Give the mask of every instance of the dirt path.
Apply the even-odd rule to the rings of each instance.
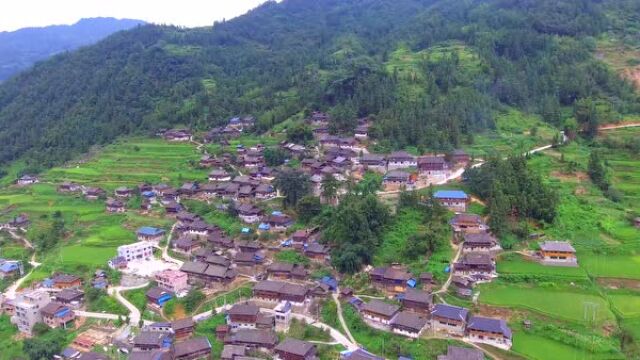
[[[184,262],[178,259],[176,259],[172,257],[168,254],[168,250],[170,243],[172,237],[178,224],[176,221],[172,227],[169,234],[168,233],[167,242],[163,248],[162,246],[162,257],[164,261],[170,262],[176,264],[181,267],[184,263]]]
[[[432,293],[436,295],[441,293],[445,293],[447,292],[452,280],[453,274],[453,272],[451,268],[450,269],[449,275],[446,281],[439,290],[438,290]],[[462,253],[462,246],[457,245],[452,241],[454,240],[450,239],[450,244],[453,249],[457,249],[454,257],[451,261],[451,266],[456,262],[457,262]]]
[[[143,288],[150,284],[146,282],[138,286],[126,287],[118,286],[109,289],[109,294],[115,297],[115,299],[123,305],[129,310],[130,314],[129,313],[130,324],[137,327],[141,318],[141,314],[140,310],[128,301],[121,293],[122,291],[126,291],[138,289]]]
[[[612,130],[616,129],[627,128],[636,127],[640,127],[640,122],[629,122],[631,123],[611,124],[604,124],[599,126],[598,129],[600,131]]]
[[[341,304],[338,298],[339,290],[340,289],[336,289],[336,292],[332,294],[333,301],[335,302],[337,309],[338,318],[342,328],[344,332],[352,343],[356,344],[357,343],[351,333],[349,329],[343,316]]]

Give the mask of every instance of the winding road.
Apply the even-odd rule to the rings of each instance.
[[[109,289],[109,295],[114,296],[116,300],[126,307],[130,312],[129,316],[131,326],[138,326],[139,322],[141,318],[141,313],[139,309],[128,301],[121,293],[122,291],[126,291],[138,289],[143,288],[150,284],[147,282],[136,286],[128,287],[117,286]],[[113,314],[104,314],[107,315],[115,315]]]

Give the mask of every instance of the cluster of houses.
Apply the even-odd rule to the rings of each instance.
[[[495,261],[496,255],[502,250],[496,237],[491,234],[488,227],[480,215],[475,214],[465,213],[456,213],[449,223],[453,230],[454,234],[454,239],[459,242],[462,249],[461,255],[456,263],[453,264],[451,271],[453,272],[452,283],[456,288],[458,295],[468,297],[472,295],[472,288],[476,283],[487,282],[497,277]]]
[[[317,360],[317,346],[309,342],[290,338],[286,338],[280,341],[276,331],[288,332],[292,316],[291,311],[292,306],[289,302],[283,301],[277,305],[268,313],[262,311],[260,307],[253,302],[243,302],[235,304],[225,312],[226,324],[216,327],[216,337],[224,343],[221,359],[229,360],[242,359],[250,354],[258,352],[265,356],[272,356],[277,359]]]
[[[33,328],[37,323],[43,323],[52,328],[74,328],[76,315],[74,311],[79,309],[83,304],[85,294],[80,289],[83,283],[79,277],[72,275],[58,273],[43,281],[39,287],[19,293],[15,299],[5,299],[2,304],[2,311],[11,317],[11,322],[17,326],[19,331],[29,336],[32,334]]]
[[[225,141],[231,138],[235,138],[252,129],[255,127],[256,119],[252,116],[243,116],[239,117],[232,117],[224,127],[216,127],[207,132],[207,133],[204,137],[204,141],[208,143],[215,142]]]
[[[382,300],[374,299],[366,303],[355,296],[348,301],[355,307],[370,326],[387,330],[397,334],[413,338],[421,336],[424,331],[430,331],[438,333],[445,333],[452,336],[464,337],[470,341],[489,344],[500,348],[507,349],[511,347],[512,336],[511,331],[504,320],[470,315],[468,309],[444,304],[434,304],[432,294],[427,291],[413,288],[406,288],[403,292],[397,293],[395,297],[399,302],[387,302]],[[391,274],[392,278],[401,277]],[[400,286],[393,289],[399,290]]]
[[[7,223],[1,224],[0,225],[0,229],[5,228],[11,230],[17,230],[26,231],[27,229],[30,224],[30,222],[29,218],[27,214],[19,214],[11,218]]]

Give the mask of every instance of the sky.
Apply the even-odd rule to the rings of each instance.
[[[215,20],[229,19],[244,14],[266,0],[0,0],[0,31],[11,31],[26,27],[37,27],[62,24],[73,24],[82,18],[97,17],[109,17],[137,19],[159,24],[167,24],[191,27],[212,25]]]

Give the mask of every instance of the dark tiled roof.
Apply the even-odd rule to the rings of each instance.
[[[449,345],[447,355],[442,355],[438,356],[438,360],[484,360],[484,356],[483,352],[475,349],[468,348],[464,348],[456,346]]]
[[[414,330],[418,333],[427,323],[427,317],[417,315],[416,313],[403,311],[397,314],[392,321],[392,325],[405,327]]]
[[[133,340],[134,346],[158,346],[158,347],[162,346],[164,339],[168,337],[170,334],[159,332],[153,332],[143,331],[136,336]]]
[[[510,329],[504,320],[500,319],[489,318],[477,316],[473,316],[468,322],[467,329],[473,330],[490,332],[503,334],[505,337],[510,339],[512,334]]]
[[[287,338],[274,348],[277,351],[283,352],[300,356],[304,356],[316,346],[311,343],[296,339],[291,338]]]
[[[391,317],[398,312],[400,306],[393,304],[388,304],[378,299],[374,299],[367,303],[363,307],[363,311],[371,312],[377,314],[383,315],[387,317]]]
[[[196,262],[185,262],[181,268],[180,270],[187,273],[203,274],[206,270],[208,265],[206,263]]]
[[[229,315],[242,315],[257,316],[260,311],[259,307],[257,306],[253,303],[250,302],[247,302],[243,303],[235,304],[228,312]]]
[[[424,291],[408,288],[410,289],[407,289],[404,295],[404,300],[409,301],[426,304],[431,304],[433,301],[433,295]]]
[[[436,304],[434,309],[432,312],[432,316],[434,316],[460,321],[466,321],[468,314],[468,310],[465,308],[443,304]]]
[[[174,347],[174,358],[185,356],[191,354],[198,353],[202,351],[211,350],[211,345],[209,341],[206,337],[197,337],[182,342],[176,343]]]
[[[489,233],[485,232],[479,233],[469,233],[464,235],[464,245],[467,246],[474,245],[478,245],[491,246],[497,244],[497,239]]]
[[[185,318],[184,318],[176,320],[171,323],[171,326],[174,331],[191,328],[193,328],[195,325],[193,318],[189,317]]]
[[[250,329],[239,329],[232,337],[233,343],[252,344],[259,344],[267,346],[274,346],[278,342],[278,338],[275,332],[270,330]]]
[[[575,249],[571,246],[571,244],[567,242],[557,241],[546,241],[540,243],[540,248],[544,251],[553,251],[568,252],[575,253]]]

